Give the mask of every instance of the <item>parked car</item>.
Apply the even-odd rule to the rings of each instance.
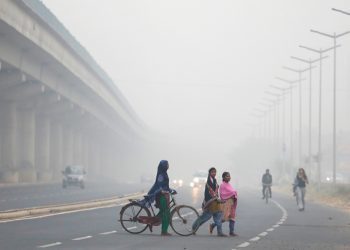
[[[63,176],[62,185],[63,188],[67,188],[69,186],[78,186],[82,189],[86,188],[85,187],[85,177],[86,173],[85,169],[81,166],[77,165],[72,165],[74,166],[66,166],[65,170],[63,171],[62,172]]]
[[[193,179],[191,183],[190,184],[191,187],[204,187],[205,183],[206,185],[208,174],[208,172],[204,170],[197,170],[193,175]]]

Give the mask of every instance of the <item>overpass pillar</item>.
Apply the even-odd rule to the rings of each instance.
[[[36,146],[35,150],[36,158],[35,163],[37,171],[37,175],[38,181],[45,182],[51,181],[52,177],[52,169],[50,169],[50,132],[50,122],[48,116],[38,116],[36,122],[36,138],[35,142]]]
[[[26,109],[19,110],[19,118],[20,124],[19,122],[18,147],[18,155],[19,181],[22,182],[36,182],[37,178],[36,173],[36,168],[34,164],[35,162],[35,114],[33,109],[29,108],[24,108]]]
[[[17,119],[16,104],[12,101],[2,101],[0,104],[0,151],[0,181],[3,182],[13,183],[17,183],[19,179],[18,172],[16,169],[17,165],[16,159],[17,151],[17,128],[18,124]]]
[[[64,168],[63,163],[63,134],[62,125],[59,123],[55,122],[51,122],[50,137],[50,167],[53,174],[53,179],[56,180],[61,180],[62,176],[61,172]]]
[[[82,165],[82,136],[80,132],[78,131],[74,131],[73,136],[73,163],[77,165]]]
[[[71,127],[67,126],[63,127],[63,138],[62,142],[63,154],[63,168],[68,165],[72,165],[73,163],[73,131]]]
[[[89,151],[88,151],[89,149],[88,144],[89,142],[87,137],[84,133],[82,136],[82,164],[87,171],[88,173],[89,163]]]

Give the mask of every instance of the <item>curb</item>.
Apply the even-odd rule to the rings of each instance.
[[[72,203],[61,205],[44,206],[40,207],[35,207],[20,209],[8,210],[0,212],[0,221],[5,220],[36,216],[42,215],[53,214],[64,212],[80,210],[80,209],[97,208],[111,205],[115,205],[121,203],[130,199],[134,199],[142,197],[145,193],[140,192],[121,196],[108,198],[96,200],[85,202]]]

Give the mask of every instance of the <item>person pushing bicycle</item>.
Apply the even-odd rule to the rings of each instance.
[[[169,178],[167,172],[169,168],[169,164],[167,160],[161,160],[158,166],[158,168],[155,182],[152,187],[148,193],[149,199],[148,197],[148,202],[152,203],[154,200],[156,203],[155,207],[159,208],[159,213],[158,215],[161,219],[162,228],[161,231],[161,235],[165,236],[169,236],[171,235],[168,231],[170,220],[170,210],[169,206],[170,198],[170,193],[175,194],[177,192],[169,187]]]
[[[272,176],[269,171],[269,169],[266,169],[266,171],[264,175],[263,173],[262,180],[262,185],[263,187],[262,192],[263,196],[262,199],[265,199],[265,189],[268,188],[270,196],[269,198],[273,197],[272,196],[271,188],[272,182]]]

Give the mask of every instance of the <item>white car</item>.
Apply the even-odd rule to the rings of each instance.
[[[82,189],[86,188],[85,187],[85,176],[86,172],[84,168],[81,166],[75,165],[73,166],[67,166],[64,171],[62,171],[63,176],[62,185],[63,188],[67,188],[69,186],[78,186]]]
[[[193,175],[193,179],[191,183],[190,184],[191,187],[195,188],[196,187],[200,187],[198,188],[204,187],[207,181],[208,173],[207,171],[203,170],[197,170]]]

